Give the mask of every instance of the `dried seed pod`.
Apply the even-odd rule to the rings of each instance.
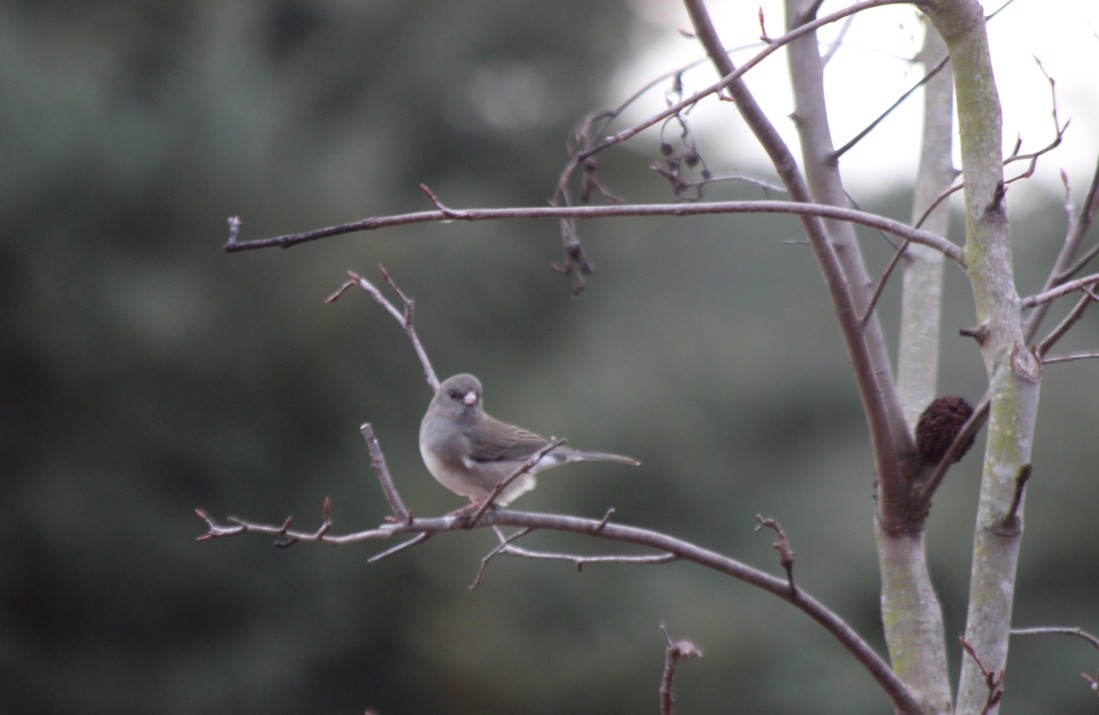
[[[916,437],[917,447],[923,461],[928,464],[937,465],[942,459],[968,419],[973,413],[973,407],[962,397],[955,395],[948,395],[933,400],[920,416],[916,429]],[[955,462],[959,461],[974,443],[972,435],[959,451]]]

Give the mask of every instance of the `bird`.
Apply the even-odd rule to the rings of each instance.
[[[551,441],[525,429],[501,421],[485,413],[482,402],[482,383],[472,374],[457,374],[441,383],[422,420],[419,435],[420,452],[428,470],[442,486],[476,504],[483,503],[500,483],[506,480],[540,452],[551,446]],[[637,466],[640,462],[630,457],[612,453],[576,450],[562,445],[548,450],[528,471],[515,479],[495,497],[493,503],[503,508],[536,486],[536,473],[577,461],[605,461]]]

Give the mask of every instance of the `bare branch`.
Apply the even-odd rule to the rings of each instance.
[[[451,210],[442,203],[431,189],[424,183],[420,183],[419,187],[422,193],[424,193],[434,206],[445,215],[450,215]]]
[[[1094,300],[1094,295],[1091,290],[1084,289],[1085,295],[1079,299],[1074,307],[1062,320],[1042,341],[1035,350],[1039,356],[1044,356],[1082,317],[1084,313]]]
[[[1077,246],[1090,228],[1096,213],[1099,209],[1099,161],[1093,174],[1087,197],[1074,218],[1066,239],[1066,245]],[[1067,266],[1053,278],[1053,283],[1059,283],[1070,278],[1078,272],[1099,253],[1099,245],[1096,245],[1072,265]]]
[[[359,428],[366,443],[371,459],[371,464],[377,476],[383,492],[390,506],[394,519],[399,522],[408,522],[411,518],[411,514],[404,504],[392,479],[381,450],[380,444],[375,436],[372,425],[369,423],[365,423]]]
[[[218,538],[236,536],[247,533],[259,533],[279,537],[273,544],[279,548],[287,548],[300,541],[332,543],[328,535],[332,525],[332,507],[330,499],[325,497],[322,509],[323,516],[321,525],[313,532],[292,531],[293,517],[288,515],[280,525],[265,524],[252,522],[232,516],[228,517],[229,525],[219,524],[202,508],[195,508],[196,515],[207,523],[208,531],[196,538],[197,541],[208,541]]]
[[[789,42],[822,26],[853,15],[865,9],[900,3],[905,0],[863,0],[839,11],[800,26],[778,38],[768,40],[766,46],[755,56],[712,85],[667,107],[644,121],[612,136],[596,140],[588,134],[597,120],[615,116],[615,112],[599,111],[588,116],[574,135],[577,140],[577,149],[562,171],[551,204],[551,209],[570,210],[567,187],[577,170],[583,170],[586,184],[583,190],[588,195],[594,187],[614,199],[595,179],[596,165],[592,157],[599,152],[628,140],[640,132],[682,112],[708,96],[718,93],[768,56]],[[270,238],[244,242],[239,241],[240,219],[230,222],[230,237],[223,249],[229,252],[274,247],[287,247],[312,240],[355,232],[428,221],[465,220],[484,220],[461,215],[448,208],[424,184],[421,189],[439,210],[391,217],[369,218],[356,222]],[[580,213],[536,214],[528,212],[525,217],[553,217],[562,221],[561,231],[566,260],[557,270],[574,276],[573,293],[578,294],[585,289],[585,276],[591,273],[591,265],[584,256],[582,245],[576,235],[575,228],[567,219],[590,217],[599,215],[587,212]],[[523,218],[513,210],[505,210],[504,214],[484,218]],[[960,262],[959,249],[952,257]],[[627,213],[605,215],[654,215]],[[673,211],[666,215],[686,215]]]
[[[747,72],[776,51],[796,39],[819,28],[871,8],[895,4],[901,4],[908,0],[864,0],[825,16],[801,25],[777,38],[763,37],[767,45],[758,53],[711,85],[670,106],[635,125],[606,138],[586,151],[576,156],[580,159],[585,158],[616,144],[624,142],[643,131],[692,106],[706,97],[721,91],[739,79]]]
[[[1052,115],[1054,123],[1054,138],[1044,147],[1034,152],[1023,154],[1018,153],[1021,144],[1021,140],[1016,146],[1011,155],[1002,161],[1004,166],[1019,161],[1029,161],[1028,168],[1018,175],[1005,181],[1005,185],[1032,176],[1037,164],[1037,159],[1059,146],[1067,129],[1069,121],[1062,125],[1059,120],[1054,80],[1046,72],[1039,61],[1039,67],[1049,82],[1051,94]],[[965,182],[961,182],[945,191],[930,204],[921,218],[914,224],[918,227],[922,225],[926,217],[943,201],[956,192],[964,188]],[[987,19],[991,19],[1010,3],[1010,1],[989,15]],[[936,71],[941,68],[937,66]]]
[[[416,537],[374,557],[374,561],[421,543],[440,533],[499,526],[510,526],[531,530],[547,530],[574,533],[621,543],[629,543],[658,551],[660,561],[676,559],[688,561],[737,579],[781,598],[813,619],[835,638],[907,712],[920,713],[914,697],[877,652],[839,616],[802,589],[792,594],[788,582],[728,557],[660,532],[606,521],[572,516],[496,509],[487,511],[475,526],[467,517],[451,515],[429,518],[414,518],[402,523],[385,523],[375,528],[335,536],[323,528],[313,532],[296,531],[289,528],[289,521],[279,525],[264,524],[233,518],[231,524],[219,524],[200,508],[195,512],[207,524],[207,532],[196,538],[200,541],[252,533],[264,534],[297,541],[319,543],[335,546],[388,539],[401,534],[412,534]],[[652,561],[616,558],[615,563],[652,563]]]
[[[1039,59],[1034,57],[1036,63],[1049,84],[1051,99],[1051,111],[1054,127],[1054,139],[1046,146],[1034,152],[1020,154],[1021,138],[1011,155],[1003,161],[1005,166],[1016,161],[1028,161],[1029,165],[1027,170],[1020,174],[1004,183],[1011,183],[1021,178],[1026,178],[1032,175],[1036,165],[1036,160],[1042,155],[1051,151],[1059,145],[1063,139],[1064,134],[1070,124],[1070,120],[1061,125],[1059,118],[1055,81],[1047,72]]]
[[[469,590],[473,590],[481,583],[489,561],[495,556],[503,551],[511,542],[531,533],[531,528],[520,529],[509,536],[505,537],[499,528],[494,527],[494,530],[501,541],[496,547],[485,556],[481,560],[480,566],[473,581],[469,586]]]
[[[397,294],[404,304],[404,312],[398,310],[370,281],[353,271],[347,271],[350,279],[326,299],[326,303],[335,302],[350,287],[357,286],[367,293],[390,313],[403,327],[420,361],[425,379],[434,393],[438,391],[439,381],[414,327],[414,301],[406,296],[391,278],[383,265],[379,264],[379,271],[386,282]]]
[[[473,591],[482,581],[489,561],[499,554],[532,560],[566,561],[574,564],[578,572],[582,572],[584,567],[589,564],[654,565],[668,563],[679,560],[675,554],[668,553],[647,555],[623,554],[585,555],[570,553],[533,550],[514,545],[514,542],[532,532],[532,528],[524,528],[506,536],[497,526],[493,528],[501,542],[483,558],[474,580],[469,588]],[[609,510],[601,523],[605,525],[613,510]]]
[[[1094,649],[1099,650],[1099,638],[1079,627],[1031,627],[1029,628],[1013,628],[1010,632],[1012,636],[1068,635],[1080,638],[1091,644]],[[1094,676],[1087,673],[1081,673],[1081,677],[1086,681],[1093,692],[1099,693],[1099,669]]]
[[[1099,352],[1078,352],[1076,353],[1070,353],[1048,357],[1043,357],[1042,361],[1043,365],[1061,363],[1089,359],[1094,359],[1099,358]]]
[[[1091,644],[1099,652],[1099,637],[1088,632],[1079,627],[1051,627],[1011,628],[1011,635],[1016,636],[1057,635],[1066,635],[1080,638]]]
[[[398,534],[413,534],[412,538],[374,556],[372,563],[422,543],[438,533],[489,527],[518,526],[522,531],[507,539],[483,561],[482,567],[493,554],[512,548],[510,542],[533,530],[541,529],[573,533],[651,548],[659,553],[654,558],[614,557],[616,563],[652,563],[680,559],[690,561],[733,577],[783,598],[823,626],[863,665],[896,702],[903,703],[907,712],[918,712],[914,698],[881,657],[840,617],[803,591],[793,591],[786,582],[725,556],[658,532],[609,522],[611,509],[599,520],[568,516],[495,509],[479,512],[474,520],[463,514],[431,518],[416,518],[403,506],[379,448],[371,457],[377,462],[379,479],[394,512],[405,516],[374,528],[340,535],[331,535],[332,517],[331,502],[326,498],[321,526],[312,533],[293,529],[290,517],[277,526],[232,517],[229,524],[220,524],[199,507],[195,514],[206,523],[207,531],[196,539],[204,541],[250,533],[264,534],[278,537],[277,545],[286,546],[302,541],[338,545],[389,539]],[[545,451],[559,446],[559,442],[550,444]]]
[[[367,559],[367,563],[373,564],[408,549],[420,544],[432,537],[434,532],[425,531],[416,535],[416,536],[377,554]]]
[[[864,328],[873,315],[875,308],[881,297],[887,284],[889,279],[899,264],[911,242],[906,239],[895,251],[890,261],[885,268],[872,296],[863,314],[859,319],[859,323]]]
[[[1046,303],[1073,292],[1086,289],[1094,284],[1099,284],[1099,272],[1074,280],[1063,283],[1056,287],[1023,299],[1020,307],[1029,308]]]
[[[570,562],[576,566],[578,571],[582,571],[585,566],[593,564],[655,565],[674,562],[679,559],[675,554],[667,553],[648,555],[614,554],[586,555],[558,552],[548,552],[531,550],[509,544],[506,548],[501,549],[502,554],[533,560],[553,560]]]
[[[847,33],[855,20],[853,15],[845,19],[834,40],[822,56],[822,65],[827,65],[834,55],[843,45],[843,41]],[[813,10],[812,15],[816,15],[816,10]]]
[[[768,528],[774,531],[779,539],[771,545],[779,553],[780,563],[786,572],[788,582],[791,595],[797,595],[797,588],[793,576],[794,552],[791,547],[787,536],[776,520],[772,518],[764,518],[757,513],[756,518],[758,523],[753,531],[758,531],[762,528]]]
[[[949,61],[949,55],[941,59],[933,68],[926,72],[924,76],[914,84],[876,118],[846,143],[834,152],[833,157],[836,161],[870,133],[894,111],[904,103],[909,97],[946,67]]]
[[[740,182],[760,188],[765,195],[776,194],[785,194],[786,190],[783,186],[757,177],[749,176],[735,170],[727,173],[714,175],[694,181],[681,181],[680,187],[687,189],[696,188],[705,185],[726,182]]]
[[[963,636],[959,638],[963,648],[977,666],[984,677],[988,692],[982,713],[984,715],[995,710],[1004,693],[1003,678],[1003,672],[995,673],[991,672],[986,668],[973,648]]]
[[[665,625],[661,624],[660,629],[665,642],[665,653],[664,666],[660,687],[661,715],[675,715],[675,691],[674,682],[679,659],[689,659],[702,656],[702,651],[690,641],[685,639],[673,641],[669,634]]]
[[[1045,283],[1043,292],[1064,283],[1086,266],[1099,252],[1099,243],[1077,259],[1079,249],[1099,207],[1099,163],[1097,163],[1085,201],[1077,211],[1073,211],[1070,188],[1066,177],[1062,174],[1062,180],[1065,187],[1065,211],[1069,218],[1064,243]],[[1085,295],[1039,345],[1038,350],[1039,355],[1045,355],[1079,320],[1092,302],[1092,293],[1085,287]],[[1050,306],[1048,302],[1037,305],[1024,326],[1024,336],[1027,341],[1033,340]]]
[[[961,247],[941,236],[880,215],[841,207],[811,203],[807,197],[805,201],[738,201],[660,204],[632,204],[601,206],[563,206],[456,209],[429,211],[374,217],[306,232],[233,244],[227,251],[251,250],[270,247],[288,247],[321,238],[395,226],[429,222],[525,219],[615,218],[619,217],[686,216],[744,213],[776,213],[837,219],[876,228],[904,239],[930,246],[960,265],[964,265]],[[339,291],[329,299],[338,297]]]

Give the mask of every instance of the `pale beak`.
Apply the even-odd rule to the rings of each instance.
[[[473,390],[466,393],[463,399],[463,403],[467,406],[473,406],[477,403],[478,399],[476,394]]]

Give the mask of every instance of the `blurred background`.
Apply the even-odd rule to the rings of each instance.
[[[431,394],[401,327],[361,292],[324,305],[351,268],[373,279],[381,262],[416,303],[417,329],[441,377],[464,370],[481,376],[490,413],[582,447],[633,454],[644,466],[580,465],[546,475],[518,507],[599,517],[612,505],[619,521],[666,531],[778,573],[771,534],[752,532],[756,513],[778,518],[794,543],[798,581],[881,647],[872,523],[872,462],[853,380],[813,258],[791,218],[753,216],[584,222],[580,232],[596,271],[580,298],[551,266],[562,253],[554,222],[421,225],[317,241],[288,250],[223,254],[228,215],[241,215],[246,240],[429,206],[415,186],[424,181],[451,207],[542,205],[553,191],[570,127],[590,109],[614,105],[633,92],[638,57],[686,23],[669,24],[642,2],[172,2],[34,0],[0,5],[0,406],[0,597],[0,711],[15,713],[314,713],[655,712],[664,647],[658,625],[695,642],[706,655],[679,668],[678,699],[682,712],[886,712],[887,700],[835,642],[798,612],[739,583],[687,564],[574,568],[562,563],[494,559],[478,589],[467,589],[495,538],[487,531],[445,535],[373,566],[365,563],[380,545],[276,549],[260,536],[195,543],[205,527],[192,510],[314,528],[331,496],[337,533],[373,527],[387,514],[358,427],[371,421],[408,505],[420,516],[446,512],[462,502],[430,479],[419,458],[415,435]],[[1099,632],[1095,364],[1081,361],[1046,370],[1016,608],[1018,625],[1076,625]],[[1003,713],[1095,711],[1080,671],[1095,672],[1097,654],[1073,640],[1014,641]],[[936,500],[927,538],[951,641],[962,632],[981,449],[955,468]],[[1020,292],[1035,292],[1064,235],[1064,199],[1058,186],[1035,182],[1011,188]],[[980,399],[985,379],[976,349],[956,332],[975,320],[963,275],[947,267],[942,390]],[[668,185],[648,167],[660,158],[656,131],[600,159],[601,180],[629,201],[671,201]],[[711,128],[691,135],[713,172],[772,178],[728,140],[736,111],[724,104]],[[910,189],[898,180],[855,196],[862,207],[906,219]],[[525,547],[620,553],[613,545],[535,533]],[[731,182],[708,187],[707,199],[766,198],[758,185]],[[866,258],[877,275],[892,251],[881,235],[865,233]],[[1096,349],[1099,327],[1090,314],[1063,349]],[[895,334],[897,281],[880,306],[888,333]],[[919,72],[872,93],[884,108]],[[665,83],[642,101],[644,114],[663,107]],[[1088,173],[1070,176],[1082,198]]]

